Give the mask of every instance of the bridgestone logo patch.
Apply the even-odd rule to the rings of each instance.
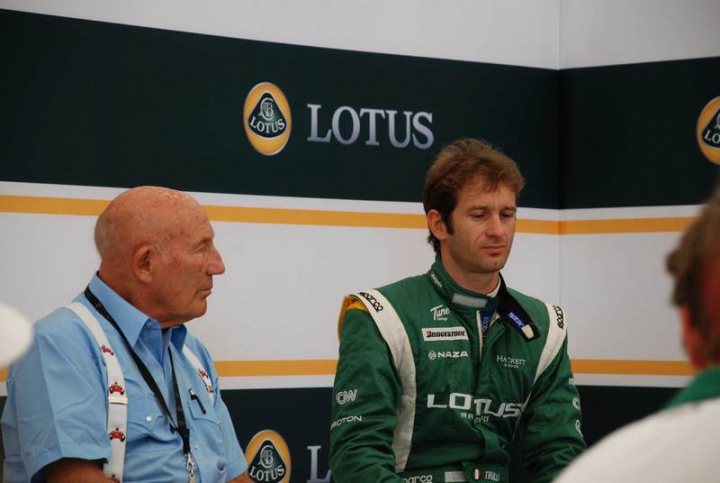
[[[430,328],[423,328],[422,331],[423,339],[426,341],[437,341],[460,340],[469,340],[465,328],[460,326],[460,327]]]

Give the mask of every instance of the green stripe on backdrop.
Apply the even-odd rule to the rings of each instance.
[[[417,202],[425,170],[442,144],[463,135],[484,137],[500,145],[519,162],[529,181],[522,206],[548,208],[577,208],[697,204],[705,198],[718,179],[717,167],[702,157],[695,140],[695,124],[703,106],[719,94],[720,58],[575,69],[561,71],[302,47],[127,26],[0,10],[0,53],[6,61],[0,85],[0,159],[2,180],[104,186],[129,186],[146,183],[162,184],[195,191]],[[293,115],[289,144],[276,156],[259,155],[249,144],[242,125],[242,107],[249,90],[261,80],[276,83],[286,95]],[[429,149],[391,147],[387,111],[396,111],[398,122],[406,112],[432,114],[432,122],[420,119],[433,133]],[[358,116],[363,108],[378,109],[375,145],[371,145],[369,113],[359,117],[357,140],[347,146],[336,140],[331,128],[333,113],[346,106],[337,129],[344,139],[352,138],[351,108]],[[315,138],[331,134],[329,143],[312,142],[312,111],[308,104],[317,105]],[[405,138],[404,122],[396,123],[396,138]],[[428,138],[414,130],[421,143]]]
[[[484,137],[501,146],[519,162],[530,183],[522,198],[523,207],[557,208],[559,202],[557,161],[557,73],[551,70],[332,50],[250,41],[0,10],[0,54],[3,59],[3,74],[0,78],[0,179],[10,181],[107,186],[129,186],[147,183],[167,185],[194,191],[290,196],[401,201],[419,201],[426,168],[442,145],[459,136]],[[252,87],[263,80],[277,84],[288,99],[292,114],[291,136],[285,148],[275,156],[260,155],[249,145],[242,123],[244,101]],[[397,111],[396,139],[405,139],[404,112],[432,114],[432,122],[422,117],[416,120],[432,130],[432,145],[424,150],[412,143],[402,150],[389,144],[389,111]],[[331,131],[333,113],[344,106],[337,130],[345,140],[353,138],[352,109],[360,118],[358,137],[353,144],[308,142],[312,134],[312,113],[307,104],[317,105],[317,138]],[[370,136],[370,114],[359,116],[361,108],[376,109],[376,146]],[[413,127],[419,145],[427,144],[428,137]]]
[[[719,180],[718,167],[703,156],[696,141],[696,124],[703,107],[714,98],[720,96],[720,57],[712,58],[566,70],[560,72],[561,111],[561,159],[564,197],[560,207],[567,208],[678,205],[698,204],[706,199]]]
[[[291,482],[318,482],[327,475],[328,467],[327,463],[329,438],[331,388],[302,388],[297,389],[224,390],[222,394],[231,414],[239,441],[245,449],[251,438],[261,430],[270,429],[279,433],[287,443],[290,450],[292,470]],[[609,432],[659,409],[673,396],[677,389],[666,388],[598,386],[579,386],[583,407],[584,421],[583,428],[587,442],[591,445]],[[513,466],[513,481],[518,483],[530,481],[517,460]],[[5,397],[0,399],[0,410],[4,405]]]
[[[318,453],[317,472],[321,478],[326,474],[329,436],[331,388],[309,388],[302,389],[242,390],[224,391],[223,396],[231,412],[240,442],[244,445],[254,434],[262,429],[275,429],[285,438],[289,445],[293,460],[293,481],[304,482],[311,480],[312,473],[309,446],[320,446]],[[602,386],[579,386],[584,416],[583,430],[588,444],[592,445],[611,431],[660,409],[675,393],[677,389],[669,388]],[[513,481],[519,483],[531,481],[518,461],[519,453],[515,452],[515,461],[512,467]],[[294,401],[291,408],[286,401]]]

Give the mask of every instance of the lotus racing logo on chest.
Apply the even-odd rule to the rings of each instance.
[[[518,418],[522,415],[523,407],[522,403],[508,402],[497,402],[487,398],[478,398],[468,394],[458,393],[453,392],[449,394],[427,394],[427,408],[432,409],[450,409],[459,411],[462,418],[472,420],[477,423],[488,423],[491,416],[497,418]]]
[[[251,89],[245,101],[243,112],[244,128],[249,141],[255,150],[264,155],[270,156],[277,154],[283,150],[289,139],[291,131],[292,119],[289,104],[285,95],[278,86],[269,82],[261,82]]]
[[[248,463],[248,474],[254,482],[263,483],[287,483],[290,481],[291,469],[290,453],[287,444],[282,436],[274,430],[262,430],[255,435],[247,445],[246,456]]]

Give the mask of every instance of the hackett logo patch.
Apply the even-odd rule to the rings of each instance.
[[[468,340],[467,332],[464,327],[460,326],[456,327],[434,328],[422,328],[423,339],[428,342],[437,341],[462,340]]]

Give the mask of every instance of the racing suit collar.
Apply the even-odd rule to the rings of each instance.
[[[500,275],[500,284],[497,290],[497,296],[493,297],[468,290],[458,285],[445,270],[439,257],[437,255],[435,261],[427,274],[433,285],[448,303],[456,309],[464,313],[479,311],[484,313],[497,312],[501,320],[515,330],[527,341],[532,341],[540,336],[539,329],[525,310],[509,291],[501,274]]]
[[[496,310],[499,302],[499,297],[482,294],[463,288],[454,281],[446,271],[439,256],[437,256],[427,275],[435,287],[450,304],[461,310],[479,310],[485,312],[492,312]],[[504,287],[504,283],[500,275],[500,288],[499,292],[502,293]]]

